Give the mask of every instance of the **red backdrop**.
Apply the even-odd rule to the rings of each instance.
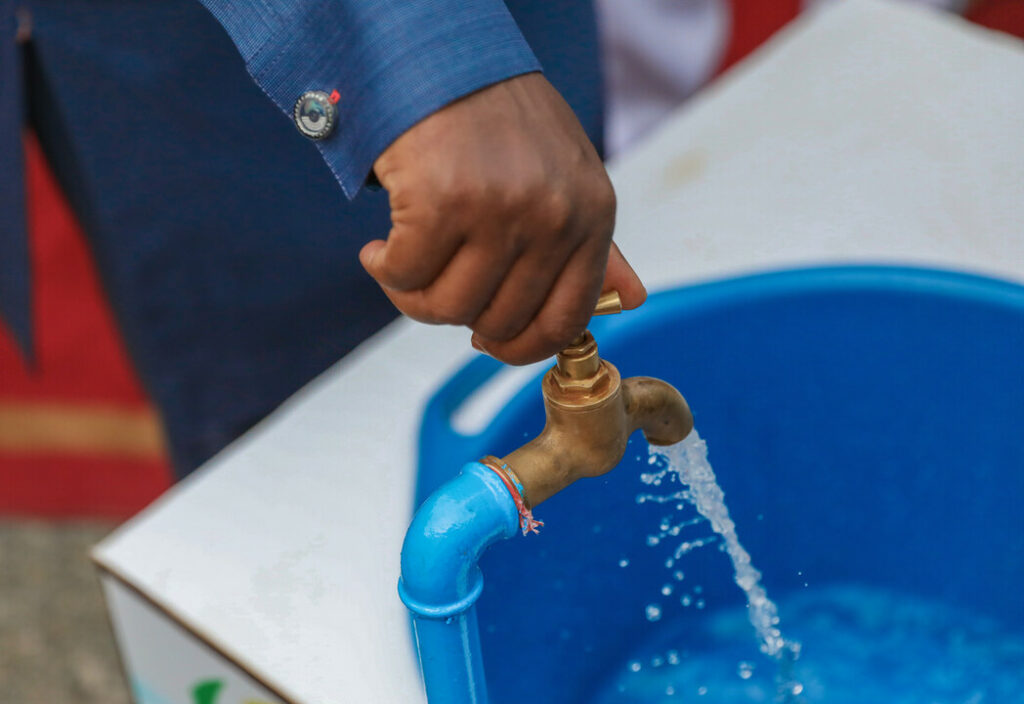
[[[7,330],[0,327],[0,513],[51,516],[91,515],[121,518],[141,508],[170,484],[170,474],[157,417],[133,371],[93,267],[83,235],[44,160],[35,138],[30,134],[25,137],[27,202],[31,257],[35,358],[30,366],[20,354]]]

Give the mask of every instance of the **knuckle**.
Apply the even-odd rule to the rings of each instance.
[[[495,187],[500,193],[500,201],[506,212],[521,213],[525,209],[530,208],[543,199],[550,189],[550,183],[543,165],[535,157],[516,164],[496,177]]]
[[[524,209],[529,208],[533,200],[534,191],[527,179],[519,178],[513,178],[496,189],[501,193],[496,199],[500,209],[504,215],[517,218],[522,216]]]
[[[613,187],[606,174],[602,173],[598,183],[595,188],[595,194],[593,199],[595,207],[604,217],[613,219],[615,215],[617,207],[617,198]]]
[[[549,227],[557,231],[562,231],[568,226],[572,212],[572,203],[568,194],[560,190],[553,190],[546,194],[542,201],[542,216]]]

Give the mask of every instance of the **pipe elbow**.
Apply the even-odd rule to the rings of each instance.
[[[398,590],[404,603],[413,613],[426,618],[448,618],[467,610],[474,604],[482,589],[482,578],[477,562],[484,550],[493,543],[514,536],[519,525],[519,515],[514,501],[500,478],[492,471],[479,463],[473,462],[466,465],[458,476],[435,491],[418,509],[406,534],[401,555],[401,576]]]
[[[661,380],[648,377],[632,377],[623,381],[622,386],[626,412],[630,420],[630,432],[638,429],[642,430],[648,443],[655,445],[670,445],[682,441],[693,429],[693,416],[687,403],[678,390],[668,383]]]

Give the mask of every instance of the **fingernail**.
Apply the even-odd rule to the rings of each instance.
[[[482,353],[490,356],[490,354],[474,335],[471,339],[471,345],[478,351]]]

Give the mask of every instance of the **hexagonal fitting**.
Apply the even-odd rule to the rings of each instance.
[[[604,362],[599,360],[597,371],[590,375],[582,378],[573,378],[566,375],[557,367],[552,369],[551,376],[553,384],[563,393],[576,396],[581,395],[592,395],[601,394],[610,384],[611,376],[608,370],[608,365]]]

